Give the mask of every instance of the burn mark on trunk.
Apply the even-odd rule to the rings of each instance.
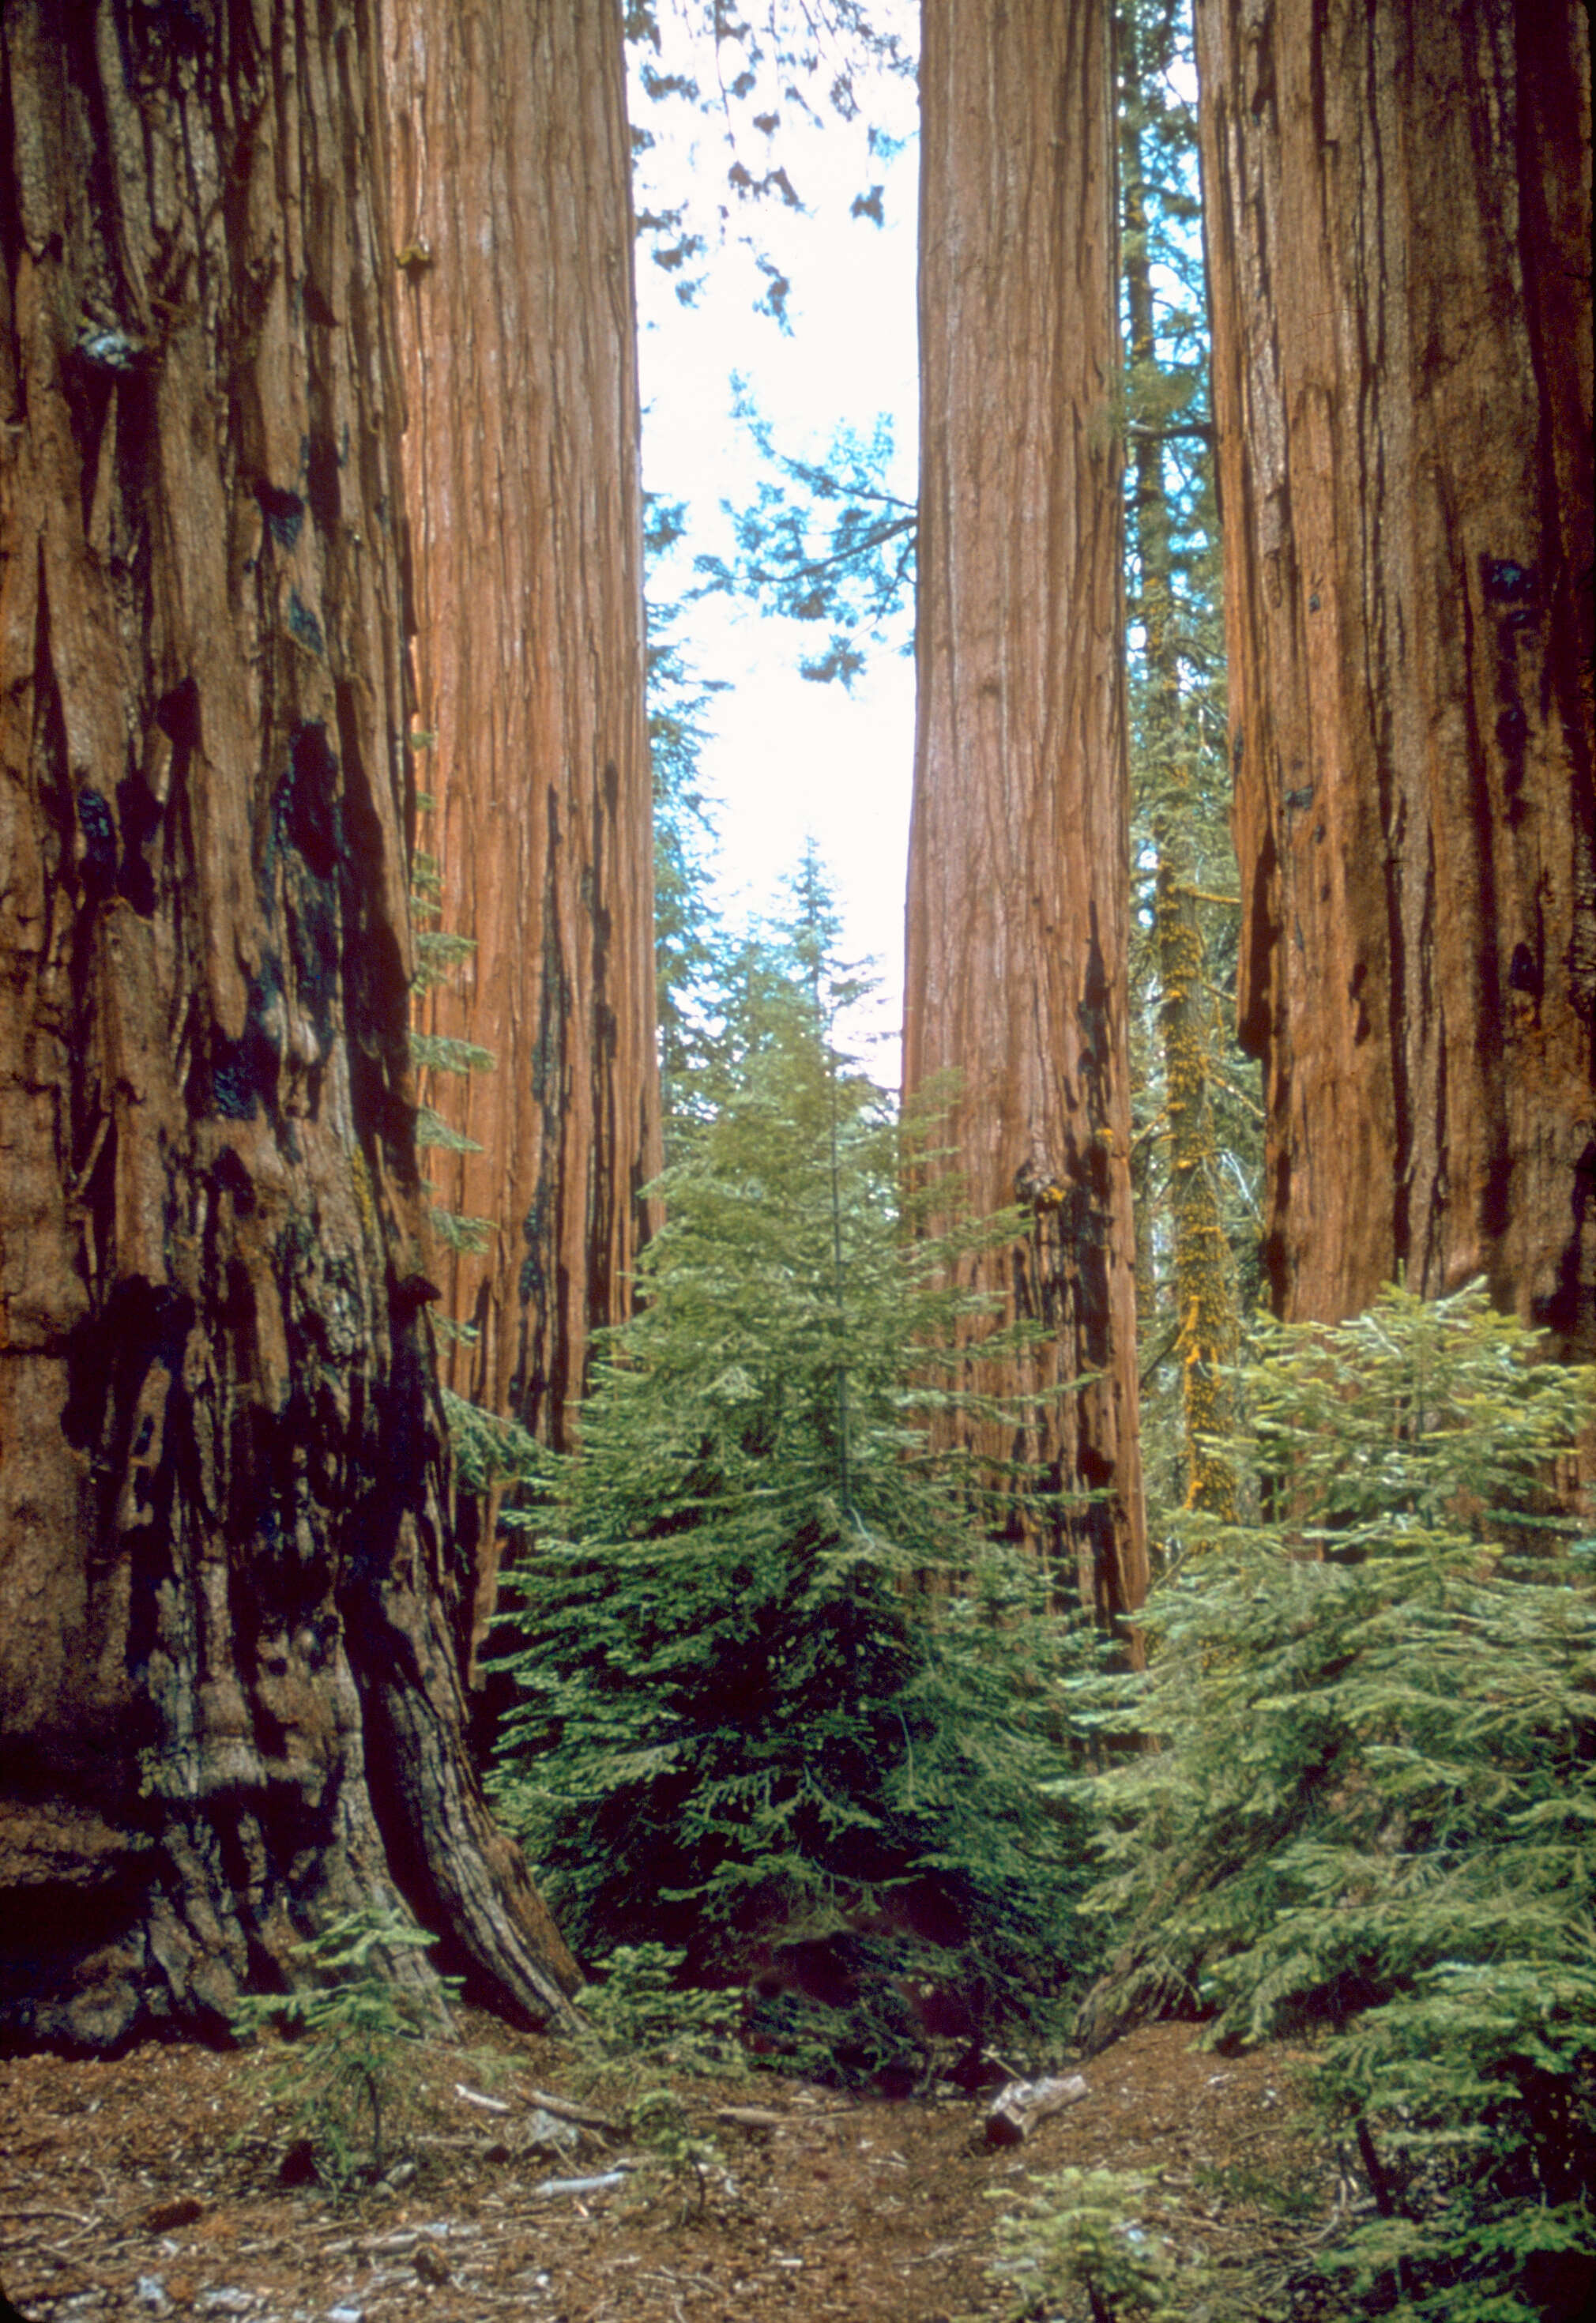
[[[326,641],[320,620],[316,613],[304,602],[297,589],[290,589],[285,624],[290,636],[308,652],[319,658],[326,657]]]
[[[1246,979],[1238,995],[1237,1040],[1244,1053],[1255,1059],[1264,1058],[1270,1051],[1275,1020],[1270,1004],[1268,966],[1279,938],[1279,858],[1271,823],[1264,828],[1261,844],[1252,868],[1245,931]]]
[[[1111,1026],[1112,993],[1101,939],[1096,900],[1090,901],[1088,912],[1088,935],[1076,1015],[1080,1041],[1079,1060],[1088,1137],[1110,1123],[1111,1117],[1111,1085],[1114,1061]]]
[[[268,535],[273,543],[286,551],[292,551],[299,538],[305,510],[305,501],[298,492],[261,479],[254,483],[253,491],[261,510]]]
[[[1526,811],[1521,795],[1525,781],[1531,726],[1523,698],[1518,660],[1518,636],[1536,622],[1540,612],[1537,570],[1509,560],[1481,555],[1480,568],[1485,602],[1493,609],[1497,645],[1495,688],[1499,709],[1495,725],[1495,738],[1502,766],[1502,780],[1509,824],[1518,823]]]
[[[115,820],[105,797],[95,788],[84,787],[78,794],[78,876],[86,903],[104,901],[115,889],[117,874],[118,852]]]
[[[125,776],[117,785],[117,816],[123,837],[123,855],[117,878],[117,891],[142,918],[152,917],[157,902],[154,871],[144,851],[161,829],[163,816],[162,803],[151,794],[142,772]]]
[[[335,686],[339,761],[343,774],[340,864],[341,965],[353,1116],[362,1139],[380,1142],[387,1165],[399,1188],[413,1189],[418,1180],[407,1024],[408,982],[398,929],[390,912],[393,899],[384,822],[374,800],[372,771],[366,765],[354,688],[342,678]]]
[[[325,723],[317,721],[296,726],[289,742],[289,767],[278,785],[274,799],[269,863],[285,845],[295,849],[316,879],[328,882],[336,876],[344,854],[337,759],[328,743]]]
[[[172,1574],[176,1507],[192,1490],[192,1460],[183,1457],[188,1440],[184,1359],[197,1310],[190,1296],[138,1277],[116,1284],[103,1315],[88,1318],[72,1336],[68,1347],[69,1393],[61,1427],[67,1440],[91,1455],[96,1483],[95,1552],[89,1562],[88,1644],[101,1653],[108,1641],[118,1600],[127,1606],[121,1647],[125,1667],[136,1683],[157,1638],[160,1589]]]
[[[342,521],[341,457],[336,445],[326,433],[312,434],[306,451],[307,487],[312,517],[324,537],[331,538]]]
[[[275,1113],[281,1058],[281,965],[269,954],[250,986],[245,1027],[241,1038],[234,1042],[219,1033],[213,1033],[210,1069],[210,1105],[225,1120],[254,1121],[262,1104],[270,1116]]]
[[[1514,948],[1507,978],[1509,990],[1537,1003],[1543,987],[1543,978],[1540,964],[1534,950],[1527,942],[1519,941]]]
[[[549,830],[542,904],[542,972],[538,994],[537,1029],[531,1059],[531,1091],[544,1113],[550,1142],[557,1143],[559,1126],[557,1112],[565,1077],[567,1025],[571,1012],[571,996],[564,964],[559,885],[559,831],[557,808],[552,790],[549,801]]]
[[[1582,1334],[1588,1337],[1591,1310],[1596,1305],[1596,1281],[1592,1274],[1590,1253],[1596,1231],[1596,1136],[1587,1137],[1571,1171],[1569,1211],[1559,1251],[1556,1287],[1549,1297],[1536,1303],[1532,1318],[1538,1327],[1558,1333],[1567,1345],[1577,1345]]]

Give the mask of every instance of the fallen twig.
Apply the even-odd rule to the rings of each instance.
[[[622,2184],[631,2165],[627,2168],[617,2167],[601,2174],[583,2178],[544,2181],[529,2190],[531,2196],[537,2199],[567,2196],[576,2197],[613,2188]]]
[[[758,2107],[729,2105],[716,2109],[715,2119],[747,2127],[770,2128],[785,2127],[806,2127],[815,2123],[855,2115],[859,2108],[850,2106],[833,2106],[816,2110],[778,2112]]]
[[[535,2089],[527,2093],[531,2104],[559,2118],[615,2135],[624,2135],[622,2126],[602,2112]]]
[[[455,2093],[461,2099],[482,2108],[499,2115],[509,2115],[515,2109],[509,2103],[473,2090],[460,2083],[455,2083]]]

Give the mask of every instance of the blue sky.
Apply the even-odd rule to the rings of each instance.
[[[898,455],[895,489],[914,498],[916,408],[914,91],[900,78],[872,88],[857,123],[808,126],[786,109],[775,151],[806,205],[802,216],[772,200],[730,220],[727,239],[705,252],[703,289],[691,308],[677,301],[671,279],[638,252],[644,478],[648,490],[692,503],[691,530],[668,586],[680,585],[693,552],[729,553],[730,534],[719,503],[751,500],[760,468],[751,444],[731,418],[731,373],[742,375],[782,448],[800,456],[820,455],[840,423],[868,435],[879,412],[892,414]],[[730,682],[711,712],[717,731],[702,768],[719,811],[722,895],[735,914],[762,910],[812,832],[834,877],[850,953],[873,956],[884,987],[870,1027],[886,1037],[876,1070],[894,1079],[901,1003],[903,910],[913,733],[913,661],[877,654],[850,693],[799,677],[798,657],[817,645],[814,630],[711,599],[698,602],[679,631],[702,675]],[[634,117],[659,141],[644,165],[669,198],[686,187],[711,211],[729,159],[720,124],[679,102],[649,106],[634,93]],[[749,230],[791,280],[789,336],[753,309],[766,285],[738,234]],[[907,142],[891,162],[873,159],[866,149],[865,114]],[[883,227],[849,217],[851,199],[873,181],[885,181]],[[770,167],[762,140],[748,164]]]

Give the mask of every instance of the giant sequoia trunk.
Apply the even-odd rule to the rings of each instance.
[[[971,1365],[976,1385],[1065,1391],[1016,1432],[972,1425],[971,1450],[990,1471],[1018,1456],[1078,1503],[1053,1518],[1047,1549],[1077,1564],[1085,1601],[1110,1621],[1141,1602],[1146,1569],[1139,1463],[1126,1017],[1127,824],[1113,106],[1107,9],[1101,0],[926,1],[922,40],[922,480],[919,524],[918,722],[908,895],[904,1076],[910,1096],[947,1068],[960,1075],[949,1138],[977,1210],[1025,1201],[1031,1226],[1004,1263],[981,1262],[1007,1313],[1046,1327],[1041,1351],[1023,1366]]]
[[[0,1718],[1,2025],[10,2035],[105,2043],[157,2021],[210,2022],[324,1912],[403,1891],[480,1981],[536,2016],[560,2011],[572,1969],[513,1852],[489,1823],[462,1747],[461,1656],[469,1589],[440,1509],[441,1455],[406,1055],[408,935],[392,263],[371,0],[154,7],[126,0],[5,0],[0,198]]]
[[[1591,528],[1588,30],[1577,0],[1197,0],[1225,532],[1236,831],[1245,915],[1240,1001],[1243,1038],[1267,1065],[1267,1264],[1277,1309],[1288,1318],[1336,1318],[1361,1308],[1399,1268],[1412,1289],[1438,1293],[1482,1272],[1500,1303],[1550,1328],[1564,1354],[1596,1355],[1596,1112],[1591,1084],[1596,937],[1589,654]]]
[[[448,1262],[447,1307],[477,1335],[453,1353],[453,1385],[564,1446],[594,1327],[620,1318],[644,1220],[639,1189],[659,1169],[654,1015],[650,782],[646,730],[632,230],[620,9],[558,0],[500,0],[467,11],[449,0],[386,0],[398,230],[406,256],[399,334],[408,418],[403,450],[417,630],[420,782],[437,802],[427,839],[440,863],[442,927],[476,942],[473,961],[428,1004],[427,1029],[485,1045],[494,1070],[428,1087],[429,1102],[481,1152],[429,1155],[428,1171],[446,1207],[495,1223],[487,1251]],[[483,1543],[482,1597],[491,1599],[491,1544]]]

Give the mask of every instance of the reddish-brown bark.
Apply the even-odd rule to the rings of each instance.
[[[0,1635],[1,2025],[8,2034],[103,2044],[158,2020],[211,2021],[324,1913],[405,1891],[479,1980],[535,2015],[559,2010],[574,1971],[515,1854],[488,1821],[463,1744],[462,1656],[471,1587],[445,1522],[406,1048],[408,940],[392,275],[377,43],[371,3],[169,6],[5,0],[0,114]]]
[[[1438,1293],[1482,1273],[1499,1301],[1551,1329],[1563,1353],[1596,1355],[1596,1108],[1591,1088],[1596,916],[1589,676],[1591,553],[1589,74],[1588,20],[1574,1],[1197,0],[1225,534],[1236,832],[1245,914],[1239,1002],[1243,1040],[1267,1064],[1267,1272],[1281,1315],[1331,1319],[1359,1310],[1399,1268],[1413,1289]]]
[[[1031,1229],[1003,1262],[981,1262],[1007,1313],[1045,1325],[1045,1345],[1024,1366],[971,1366],[979,1383],[1050,1389],[1092,1378],[1019,1431],[965,1424],[980,1461],[1033,1460],[1056,1490],[1103,1496],[1057,1520],[1049,1551],[1077,1562],[1085,1601],[1108,1620],[1139,1603],[1146,1580],[1139,1456],[1126,1019],[1127,829],[1113,106],[1107,9],[1099,0],[1025,0],[1005,6],[929,0],[922,17],[922,468],[919,528],[918,723],[908,896],[904,1076],[911,1097],[947,1068],[960,1075],[949,1136],[978,1213],[1025,1199]]]
[[[654,1015],[650,778],[645,723],[640,494],[628,139],[619,9],[509,0],[464,11],[449,0],[383,0],[394,149],[396,232],[406,254],[399,329],[408,419],[404,447],[420,729],[435,739],[417,760],[417,779],[438,810],[424,829],[442,871],[441,925],[476,942],[474,960],[423,1011],[427,1030],[472,1039],[494,1053],[494,1070],[428,1085],[428,1100],[482,1152],[427,1157],[445,1207],[495,1222],[491,1248],[445,1262],[447,1309],[478,1336],[450,1356],[453,1386],[562,1446],[583,1382],[591,1330],[626,1312],[629,1272],[647,1223],[639,1190],[660,1167]]]

